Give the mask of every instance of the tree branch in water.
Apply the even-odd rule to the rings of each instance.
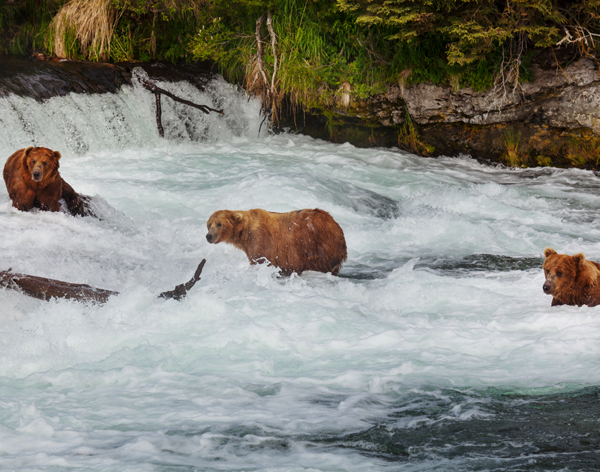
[[[106,303],[111,295],[119,295],[119,292],[96,288],[86,284],[81,284],[71,283],[53,279],[16,273],[10,269],[6,271],[0,271],[0,287],[19,291],[29,296],[47,301],[53,298],[75,299],[79,301],[88,302]],[[187,283],[176,286],[174,290],[161,293],[159,298],[180,300],[186,296],[188,291],[193,287],[200,278],[201,273],[206,262],[204,258],[197,268],[193,276]]]
[[[161,114],[162,116],[161,101],[161,95],[166,95],[173,100],[198,109],[207,115],[210,111],[224,115],[223,110],[214,109],[205,105],[201,105],[179,97],[166,90],[159,87],[147,80],[140,78],[139,80],[142,86],[155,94],[156,108],[156,119],[160,137],[164,137],[164,129],[162,125],[162,121]]]
[[[180,300],[185,297],[187,293],[195,284],[200,278],[201,273],[206,262],[206,259],[203,259],[197,268],[194,275],[187,283],[176,286],[174,290],[164,292],[159,295],[159,298],[163,298],[168,299],[173,298],[177,300]]]

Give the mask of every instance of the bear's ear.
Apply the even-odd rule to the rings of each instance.
[[[236,212],[232,214],[232,219],[237,222],[241,221],[243,218],[243,214],[239,212]]]
[[[546,248],[545,248],[543,253],[546,259],[547,258],[551,255],[556,254],[558,253],[553,249],[549,247],[548,247]]]
[[[29,147],[25,149],[24,149],[21,156],[21,161],[25,167],[28,167],[28,156],[34,148],[33,147]]]
[[[583,253],[579,253],[572,256],[572,257],[575,263],[578,268],[583,268],[585,263],[586,259],[585,255]]]
[[[53,154],[57,161],[61,158],[61,156],[60,152],[56,151],[55,150]]]

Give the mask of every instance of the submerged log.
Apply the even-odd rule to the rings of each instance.
[[[3,287],[20,291],[29,296],[47,301],[53,298],[57,298],[74,299],[80,301],[92,301],[100,303],[105,303],[111,295],[116,295],[118,292],[96,288],[86,284],[75,284],[53,279],[28,275],[25,274],[13,273],[10,268],[8,271],[0,271],[0,287]]]
[[[96,288],[86,284],[76,284],[53,279],[16,273],[10,269],[6,271],[0,271],[0,287],[16,290],[21,292],[29,296],[47,301],[53,298],[75,299],[79,301],[103,303],[107,302],[110,296],[119,294],[119,292]],[[206,262],[204,258],[197,268],[194,275],[187,283],[176,286],[174,290],[161,293],[160,298],[181,300],[200,278],[201,273]]]

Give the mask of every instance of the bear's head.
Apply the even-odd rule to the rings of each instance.
[[[585,255],[581,253],[576,254],[572,256],[559,254],[553,248],[546,248],[544,251],[545,260],[543,266],[544,273],[546,277],[543,287],[544,293],[552,295],[563,303],[568,304],[578,304],[583,303],[582,298],[586,293],[587,289],[598,281],[598,271],[594,264],[587,261]]]
[[[23,165],[28,171],[33,181],[40,182],[51,179],[57,174],[59,166],[59,161],[61,154],[57,151],[53,151],[47,148],[39,147],[31,147],[24,150],[23,161]]]
[[[216,244],[220,242],[230,242],[235,233],[239,232],[243,216],[242,212],[235,212],[228,210],[219,210],[212,214],[207,223],[208,232],[206,238],[209,243]]]

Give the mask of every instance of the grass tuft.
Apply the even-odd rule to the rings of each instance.
[[[405,108],[405,119],[402,127],[398,135],[398,145],[404,150],[423,156],[431,156],[435,150],[434,147],[423,142],[420,137],[418,129],[412,120],[407,110]]]
[[[51,34],[48,38],[48,47],[57,57],[75,59],[80,55],[91,60],[107,60],[110,55],[112,37],[114,28],[118,19],[112,0],[71,0],[62,7],[54,18],[50,25]]]
[[[575,139],[571,139],[567,148],[566,156],[570,163],[575,167],[585,167],[592,166],[596,168],[600,165],[600,137],[587,140]]]
[[[521,135],[521,133],[513,129],[509,129],[505,132],[504,139],[504,143],[506,150],[501,159],[510,167],[528,167],[528,156],[519,150]]]

